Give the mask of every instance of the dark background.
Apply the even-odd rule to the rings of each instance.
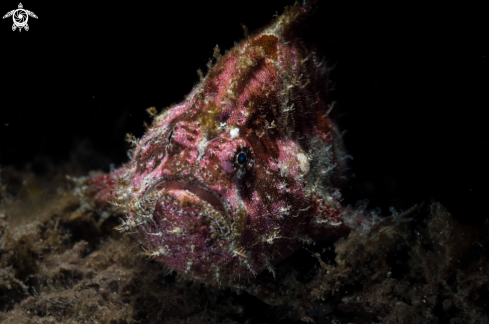
[[[458,219],[467,224],[482,224],[488,217],[488,152],[489,139],[487,131],[488,49],[488,24],[482,8],[464,6],[427,8],[404,2],[387,6],[339,4],[319,0],[318,10],[311,20],[311,31],[306,37],[313,39],[319,51],[334,68],[331,75],[335,90],[332,95],[339,105],[337,122],[346,133],[343,138],[352,157],[350,183],[344,190],[347,204],[368,197],[371,207],[381,207],[383,214],[389,214],[389,206],[403,210],[420,201],[440,200]],[[139,137],[144,133],[143,120],[150,121],[144,109],[154,106],[160,111],[171,104],[181,101],[198,81],[197,68],[204,70],[216,43],[223,50],[230,49],[243,35],[240,22],[252,31],[266,24],[293,1],[253,1],[215,2],[137,2],[107,6],[88,2],[77,4],[67,2],[57,5],[33,1],[23,2],[24,8],[33,11],[40,19],[29,18],[30,31],[11,32],[12,18],[0,20],[1,93],[0,110],[0,164],[24,168],[28,165],[41,175],[68,161],[80,162],[87,169],[109,170],[109,163],[119,165],[127,161],[124,136],[128,131]],[[3,1],[0,6],[1,16],[18,6],[18,1]]]

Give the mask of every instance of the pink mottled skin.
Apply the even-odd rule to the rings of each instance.
[[[138,233],[146,253],[186,276],[206,282],[236,287],[251,280],[264,269],[273,270],[273,265],[290,255],[305,243],[336,237],[360,221],[339,204],[338,188],[342,179],[345,158],[340,135],[328,115],[331,105],[328,96],[328,70],[324,62],[302,43],[297,32],[311,8],[295,6],[289,9],[269,26],[246,38],[223,56],[216,51],[215,64],[181,104],[170,107],[156,117],[141,140],[130,139],[134,145],[132,160],[114,173],[85,181],[96,204],[103,205],[112,193],[112,202],[126,210],[127,217],[119,229]]]

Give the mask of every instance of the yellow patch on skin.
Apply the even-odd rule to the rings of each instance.
[[[251,44],[251,46],[261,46],[265,52],[265,55],[273,57],[277,55],[278,49],[277,44],[278,46],[278,40],[277,36],[265,34],[254,40]]]
[[[200,114],[198,118],[199,123],[201,128],[203,132],[207,138],[211,138],[218,134],[220,130],[220,124],[217,116],[223,109],[212,104],[211,104],[208,109]]]

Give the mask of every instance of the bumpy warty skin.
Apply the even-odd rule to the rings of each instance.
[[[154,118],[153,122],[142,139],[128,138],[134,145],[131,161],[113,173],[84,181],[85,191],[97,206],[109,200],[126,211],[127,217],[118,229],[132,233],[137,232],[148,256],[152,256],[187,277],[227,286],[236,286],[249,280],[265,269],[273,270],[273,265],[290,255],[306,243],[331,237],[352,226],[358,219],[339,204],[338,188],[343,175],[345,158],[340,134],[328,115],[332,107],[328,95],[328,68],[322,58],[305,46],[298,35],[303,21],[311,9],[295,5],[267,27],[246,38],[223,56],[215,51],[215,62],[183,102],[168,108]]]

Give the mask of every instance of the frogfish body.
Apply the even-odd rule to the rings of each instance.
[[[329,116],[332,106],[328,96],[328,66],[303,43],[296,32],[312,8],[295,5],[265,28],[246,38],[222,56],[216,47],[213,65],[184,101],[157,114],[153,108],[148,111],[156,116],[141,140],[128,136],[134,147],[131,161],[113,173],[96,178],[85,179],[85,192],[96,206],[101,206],[108,201],[124,209],[127,215],[119,229],[137,234],[146,253],[187,277],[209,283],[232,286],[251,280],[264,269],[273,270],[273,265],[287,257],[307,243],[334,236],[354,226],[357,221],[339,202],[339,188],[345,167],[345,155],[340,134]]]

